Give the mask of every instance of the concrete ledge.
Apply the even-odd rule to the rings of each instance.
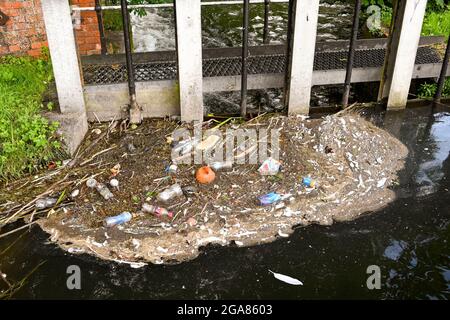
[[[60,123],[60,127],[57,131],[58,135],[62,137],[62,140],[66,147],[68,152],[72,155],[74,154],[84,138],[84,137],[88,130],[88,124],[87,119],[85,113],[66,113],[64,114],[51,112],[43,115],[52,122],[56,121]]]
[[[87,85],[84,89],[88,121],[109,121],[113,119],[127,118],[128,93],[127,84],[123,84],[97,85]],[[142,82],[136,83],[137,101],[143,109],[143,117],[163,117],[171,115],[180,115],[178,88],[177,81],[173,80]],[[203,78],[203,92],[238,91],[241,85],[241,76],[224,76],[222,77],[211,77]],[[284,87],[284,74],[260,74],[248,76],[248,90],[258,89],[279,88]],[[345,78],[345,70],[313,71],[312,85],[341,85]],[[380,80],[382,68],[376,67],[374,68],[354,68],[352,76],[352,83],[376,82]],[[438,76],[441,68],[441,63],[435,64],[424,64],[414,66],[412,79],[425,78],[433,78]],[[446,75],[450,76],[450,67]]]
[[[110,85],[91,85],[85,86],[84,91],[88,121],[109,121],[115,119],[121,119],[127,117],[127,110],[129,102],[128,89],[127,84],[112,84]],[[143,117],[162,117],[170,115],[180,115],[178,87],[177,81],[171,80],[165,80],[163,81],[141,82],[136,83],[136,96],[138,104],[143,108]]]

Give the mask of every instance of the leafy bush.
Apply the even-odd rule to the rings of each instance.
[[[433,82],[434,83],[425,83],[421,84],[419,88],[418,93],[419,98],[425,99],[429,98],[433,98],[436,92],[437,88],[437,84]],[[450,78],[447,78],[444,84],[443,92],[442,93],[442,97],[450,97]]]
[[[60,147],[59,142],[53,137],[57,127],[57,123],[50,124],[40,113],[42,106],[41,99],[42,95],[52,78],[51,65],[47,59],[34,59],[27,57],[20,57],[6,56],[0,58],[0,179],[7,179],[16,177],[25,172],[32,172],[48,161],[53,155],[54,151]]]

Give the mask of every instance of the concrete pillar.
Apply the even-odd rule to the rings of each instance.
[[[70,8],[68,0],[41,0],[43,14],[56,85],[61,114],[52,114],[48,116],[51,120],[59,121],[60,125],[59,130],[70,153],[74,154],[88,129],[87,118],[81,77],[77,51],[73,29]]]
[[[315,49],[319,8],[319,0],[294,0],[292,16],[294,23],[291,48],[291,58],[289,70],[287,88],[287,95],[286,99],[289,114],[308,114],[309,112]]]
[[[387,109],[397,109],[406,108],[407,100],[415,63],[416,56],[420,38],[421,31],[427,3],[427,0],[397,0],[395,4],[393,19],[386,57],[379,92],[379,100],[387,99]]]
[[[69,2],[68,0],[41,0],[45,25],[52,63],[60,107],[62,113],[85,112],[85,104],[83,94],[82,84],[75,39],[73,31]]]
[[[203,98],[202,57],[201,10],[201,0],[175,0],[176,28],[177,37],[176,41],[177,47],[178,71],[180,101],[181,115],[181,120],[189,122],[194,121],[203,121]]]

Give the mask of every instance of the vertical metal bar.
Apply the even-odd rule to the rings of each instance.
[[[100,5],[100,0],[95,0],[95,9],[97,17],[98,25],[100,36],[101,50],[101,54],[104,55],[107,53],[107,49],[106,42],[104,27],[103,21],[101,3]]]
[[[127,4],[127,0],[121,0],[121,7],[123,27],[124,37],[124,41],[126,57],[126,63],[128,79],[128,84],[130,103],[130,110],[129,108],[130,116],[130,123],[140,123],[142,119],[141,118],[140,108],[137,104],[136,99],[136,91],[134,75],[130,37],[130,20],[128,8]]]
[[[247,76],[248,70],[247,72],[248,50],[248,38],[249,16],[249,0],[244,0],[243,16],[243,20],[242,53],[242,58],[241,63],[242,61],[241,82],[241,115],[244,119],[246,117],[247,101]]]
[[[269,42],[269,23],[270,5],[270,0],[265,0],[264,5],[264,25],[263,38],[263,42],[264,44],[268,44]]]
[[[349,49],[347,61],[346,74],[345,80],[344,91],[342,101],[343,108],[347,108],[350,91],[352,72],[354,60],[356,43],[358,34],[359,24],[359,19],[361,8],[361,0],[355,0],[355,9],[353,19],[353,23]]]
[[[446,50],[442,64],[442,66],[438,82],[437,89],[436,93],[434,97],[434,102],[440,103],[441,98],[445,82],[447,70],[449,65],[450,53],[450,34],[449,37],[447,44]]]
[[[126,57],[126,63],[128,79],[128,83],[130,98],[135,100],[135,91],[134,72],[132,58],[130,39],[129,28],[129,14],[127,4],[127,0],[121,0],[121,8],[123,25],[124,41]]]
[[[296,0],[289,0],[288,13],[287,39],[286,54],[285,72],[284,87],[284,106],[288,108],[289,100],[290,80],[292,55],[293,41],[293,37],[295,22],[295,18],[294,14],[296,6]]]

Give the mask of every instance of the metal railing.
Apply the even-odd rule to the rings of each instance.
[[[152,8],[169,8],[173,7],[173,3],[164,3],[162,4],[146,4],[132,5],[128,5],[128,9]],[[232,0],[228,1],[207,1],[201,2],[201,6],[225,5],[240,5],[244,2],[241,0]],[[265,4],[266,2],[275,3],[288,3],[290,0],[269,0],[271,1],[263,0],[249,0],[249,4]],[[95,7],[84,7],[72,6],[72,11],[91,11],[95,10]],[[118,5],[112,5],[108,6],[102,6],[102,10],[120,10],[122,6]]]
[[[121,10],[122,14],[127,71],[129,93],[130,99],[130,107],[135,109],[137,105],[136,100],[135,83],[129,31],[130,26],[129,9],[160,8],[169,8],[174,7],[174,3],[152,4],[128,5],[127,0],[121,0],[121,5],[102,6],[99,0],[95,0],[95,7],[85,7],[71,6],[72,11],[78,12],[95,11],[97,16],[98,26],[100,35],[101,53],[103,55],[107,54],[106,39],[102,13],[103,10]],[[248,56],[248,39],[249,17],[249,4],[264,4],[264,15],[263,44],[269,44],[269,25],[270,3],[287,3],[291,1],[287,0],[232,0],[230,1],[207,1],[201,2],[201,6],[224,5],[244,5],[242,30],[243,29],[242,51],[241,92],[241,115],[244,117],[246,113],[247,87],[247,78],[248,68],[247,64]]]

